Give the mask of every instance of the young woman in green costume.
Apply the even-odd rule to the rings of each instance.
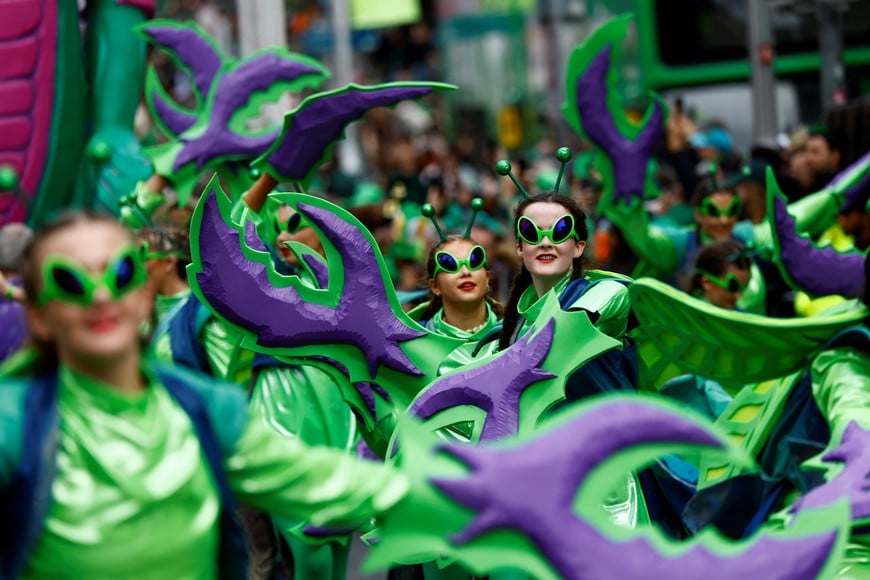
[[[692,294],[715,306],[733,310],[738,308],[737,303],[750,282],[751,270],[751,259],[746,255],[745,246],[734,240],[722,240],[706,246],[699,252],[695,262],[695,268],[691,286]]]
[[[278,436],[249,411],[242,390],[180,369],[161,366],[143,357],[138,328],[151,314],[153,296],[147,286],[141,251],[127,231],[108,218],[75,212],[41,231],[30,247],[23,276],[27,297],[28,319],[39,353],[32,366],[4,379],[0,395],[0,501],[0,566],[3,577],[172,578],[212,578],[244,568],[244,557],[235,560],[238,539],[231,517],[234,501],[291,517],[315,521],[362,522],[399,500],[407,488],[406,480],[385,466],[365,464],[334,450],[310,448],[298,440]]]

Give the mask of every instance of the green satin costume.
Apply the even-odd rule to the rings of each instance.
[[[357,439],[356,422],[347,403],[343,400],[341,388],[332,375],[314,367],[283,364],[264,368],[257,373],[251,400],[251,409],[269,429],[287,438],[297,438],[306,444],[334,448],[349,454],[354,448]],[[294,578],[341,579],[346,576],[347,558],[349,550],[349,537],[345,535],[331,536],[323,541],[316,542],[302,535],[303,527],[308,523],[299,519],[273,516],[274,523],[293,553]]]
[[[218,494],[189,417],[157,379],[147,363],[142,367],[149,387],[132,397],[63,367],[60,371],[58,400],[60,435],[52,500],[43,531],[27,563],[25,578],[106,578],[203,579],[216,577],[217,523],[220,508]],[[306,446],[299,438],[285,438],[265,426],[258,416],[239,404],[237,387],[221,383],[210,383],[206,403],[220,442],[232,445],[222,461],[231,488],[240,503],[291,518],[304,519],[320,524],[330,520],[358,524],[400,500],[408,486],[404,478],[386,466],[363,462],[334,450]],[[22,442],[21,416],[26,383],[9,380],[0,391],[0,487],[7,486],[20,458]],[[241,426],[241,434],[234,442],[221,439],[221,430],[230,425]]]

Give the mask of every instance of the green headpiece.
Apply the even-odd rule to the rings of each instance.
[[[441,242],[445,241],[449,236],[439,224],[435,215],[435,211],[433,205],[426,203],[421,208],[421,214],[430,219],[438,232]],[[465,238],[469,237],[472,228],[477,215],[483,208],[484,204],[482,198],[476,197],[471,202],[472,215],[462,236]]]
[[[509,176],[518,190],[525,198],[529,198],[529,193],[512,173],[511,163],[507,160],[501,160],[496,165],[496,172],[500,175],[505,176]],[[556,180],[553,192],[558,194],[564,172],[565,166],[572,156],[569,148],[562,147],[557,150],[556,156],[561,165]]]

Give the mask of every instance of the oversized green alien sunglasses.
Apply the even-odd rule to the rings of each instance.
[[[745,284],[741,283],[737,276],[732,272],[728,272],[724,278],[721,278],[701,269],[697,269],[696,272],[702,275],[721,288],[731,293],[744,292],[749,282]]]
[[[570,214],[565,214],[556,220],[550,229],[545,230],[538,227],[531,219],[526,216],[521,216],[517,222],[517,236],[522,240],[532,245],[536,245],[540,244],[545,236],[555,245],[563,243],[572,237],[577,238],[574,217]]]
[[[91,274],[79,264],[62,255],[49,255],[44,261],[41,269],[43,288],[37,297],[37,305],[41,307],[51,300],[87,307],[93,304],[97,290],[103,288],[107,289],[113,301],[117,301],[127,294],[143,285],[148,277],[143,263],[141,247],[134,244],[124,244],[110,259],[104,271],[100,274]]]
[[[283,230],[290,234],[294,234],[303,228],[310,225],[299,212],[295,212],[285,221],[280,221],[276,212],[274,218],[274,226],[276,234],[280,234]]]
[[[703,214],[714,218],[727,217],[731,218],[738,217],[741,213],[743,209],[741,200],[736,195],[725,209],[720,208],[712,199],[708,197],[703,200],[700,206],[699,211]]]
[[[435,269],[432,278],[437,277],[438,273],[442,271],[452,274],[459,273],[463,265],[467,267],[469,271],[474,271],[484,267],[487,263],[487,256],[484,248],[480,245],[476,245],[470,249],[467,259],[459,259],[450,253],[445,251],[438,251],[435,255]]]

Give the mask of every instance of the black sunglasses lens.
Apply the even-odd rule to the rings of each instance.
[[[484,250],[481,246],[477,246],[473,248],[468,257],[469,269],[475,270],[481,267],[485,263],[486,259],[486,255]]]
[[[732,293],[736,293],[740,291],[741,287],[739,281],[734,278],[729,278],[727,283],[728,291]]]
[[[129,256],[125,256],[116,262],[115,269],[115,286],[117,290],[123,290],[131,284],[134,278],[135,272],[135,264],[133,258]]]
[[[287,224],[287,229],[288,233],[294,233],[300,229],[302,221],[301,218],[301,214],[297,213],[293,213],[289,218]]]
[[[447,253],[439,253],[436,257],[437,262],[441,269],[449,273],[454,273],[458,271],[459,267],[454,257]]]
[[[534,223],[529,218],[522,217],[518,222],[518,232],[521,238],[530,243],[535,244],[539,243],[540,239],[538,234],[538,230]]]
[[[52,277],[57,287],[70,295],[80,296],[84,296],[85,290],[80,280],[75,274],[64,268],[60,267],[53,267],[51,273]]]
[[[552,242],[555,244],[561,243],[567,240],[572,234],[574,225],[572,216],[564,216],[557,221],[553,228]]]

